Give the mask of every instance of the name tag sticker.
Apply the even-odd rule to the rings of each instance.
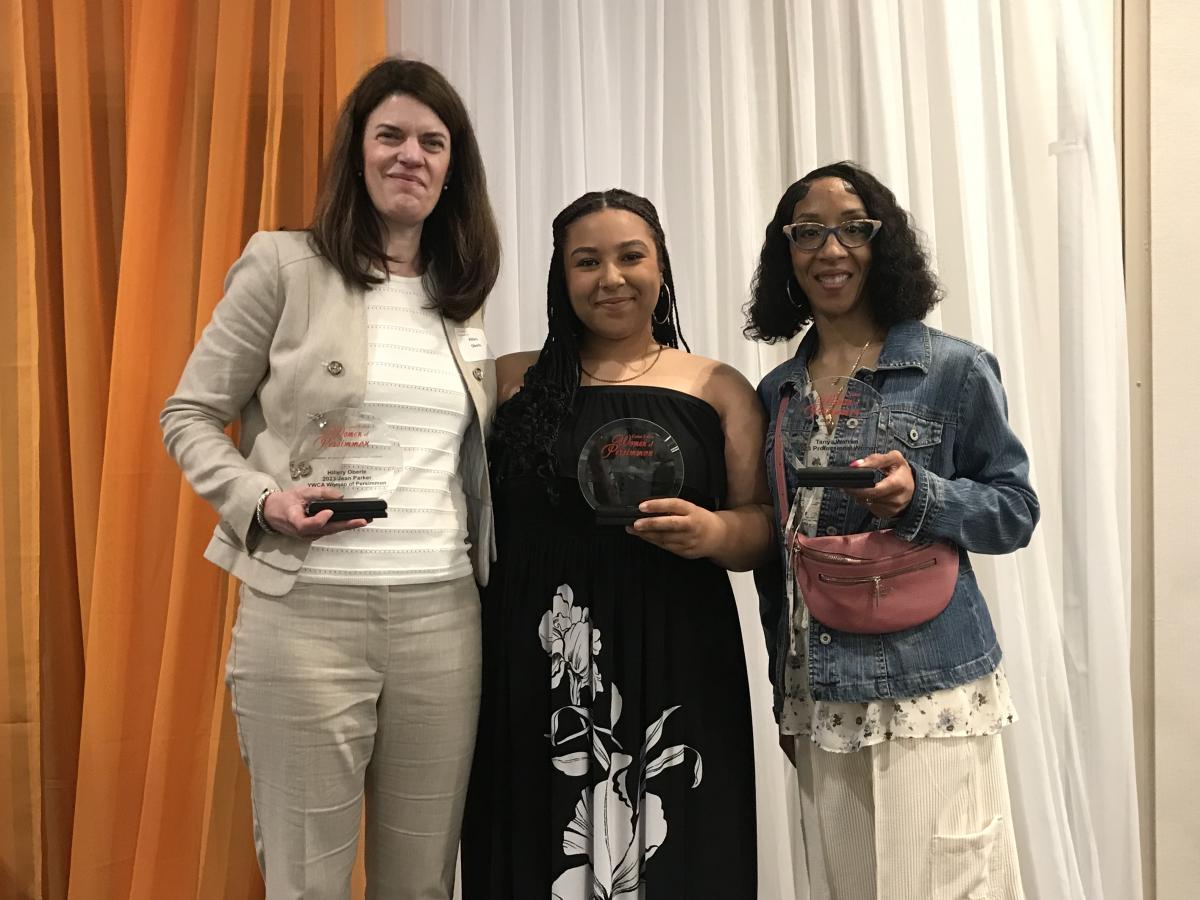
[[[483,329],[472,327],[456,327],[455,330],[459,345],[460,354],[465,361],[472,362],[484,360],[492,358]]]

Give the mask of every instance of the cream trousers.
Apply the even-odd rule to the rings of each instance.
[[[269,900],[344,900],[349,897],[363,800],[366,804],[365,848],[367,897],[391,900],[448,900],[452,895],[457,847],[474,743],[480,688],[481,645],[478,590],[472,577],[444,583],[383,587],[300,584],[282,598],[261,594],[244,585],[227,664],[227,677],[243,755],[250,772],[256,845]]]
[[[895,740],[843,755],[816,748],[804,736],[796,739],[796,761],[800,784],[803,839],[813,900],[1023,900],[1001,739],[999,735]]]

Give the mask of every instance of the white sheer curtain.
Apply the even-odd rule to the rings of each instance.
[[[542,340],[550,219],[585,190],[620,186],[650,196],[662,213],[675,272],[684,332],[695,352],[735,364],[754,382],[792,349],[754,345],[741,337],[742,308],[765,226],[784,187],[812,167],[843,158],[857,159],[891,187],[925,232],[947,295],[930,322],[993,349],[1003,365],[1012,421],[1031,452],[1044,519],[1030,548],[1008,557],[976,560],[998,627],[1022,720],[1005,735],[1027,893],[1038,900],[1136,900],[1141,897],[1129,676],[1128,399],[1118,191],[1111,116],[1111,18],[1084,0],[989,2],[633,0],[391,0],[389,48],[438,64],[464,94],[480,135],[505,244],[505,265],[486,320],[497,352],[538,347]],[[776,747],[755,598],[745,578],[737,581],[755,707],[759,816],[760,898],[808,898],[801,856],[794,853],[795,781]]]

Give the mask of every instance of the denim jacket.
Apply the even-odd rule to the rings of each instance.
[[[879,413],[841,423],[860,430],[858,459],[873,452],[900,451],[911,466],[916,490],[907,509],[897,519],[877,519],[842,490],[826,489],[818,516],[818,534],[848,534],[889,527],[909,541],[948,540],[960,548],[960,570],[949,606],[933,620],[905,631],[880,635],[841,633],[811,619],[806,639],[810,686],[814,699],[844,701],[910,697],[970,682],[996,669],[1002,655],[967,552],[1003,554],[1027,545],[1041,512],[1030,482],[1028,456],[1007,422],[1007,406],[995,357],[978,346],[910,320],[890,328],[874,371],[860,369],[855,376],[871,385],[883,398]],[[782,421],[787,501],[795,497],[794,471],[801,465],[814,421],[803,397],[808,359],[816,347],[816,332],[809,330],[795,356],[766,375],[757,389],[770,421],[764,449],[780,546],[784,547],[774,463],[776,421],[783,397],[789,397]],[[755,572],[778,717],[790,628],[783,585],[783,566],[768,566]]]

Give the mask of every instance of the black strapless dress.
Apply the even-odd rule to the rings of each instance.
[[[716,509],[725,493],[724,440],[718,413],[703,400],[662,387],[582,387],[559,440],[560,501],[553,506],[538,479],[513,479],[503,483],[495,496],[499,558],[483,596],[483,681],[480,723],[463,832],[463,893],[466,900],[735,898],[749,900],[756,896],[756,832],[751,718],[742,639],[733,594],[725,571],[706,560],[686,560],[629,535],[621,526],[599,525],[574,476],[584,442],[603,424],[628,417],[650,420],[671,433],[683,458],[683,498]]]

